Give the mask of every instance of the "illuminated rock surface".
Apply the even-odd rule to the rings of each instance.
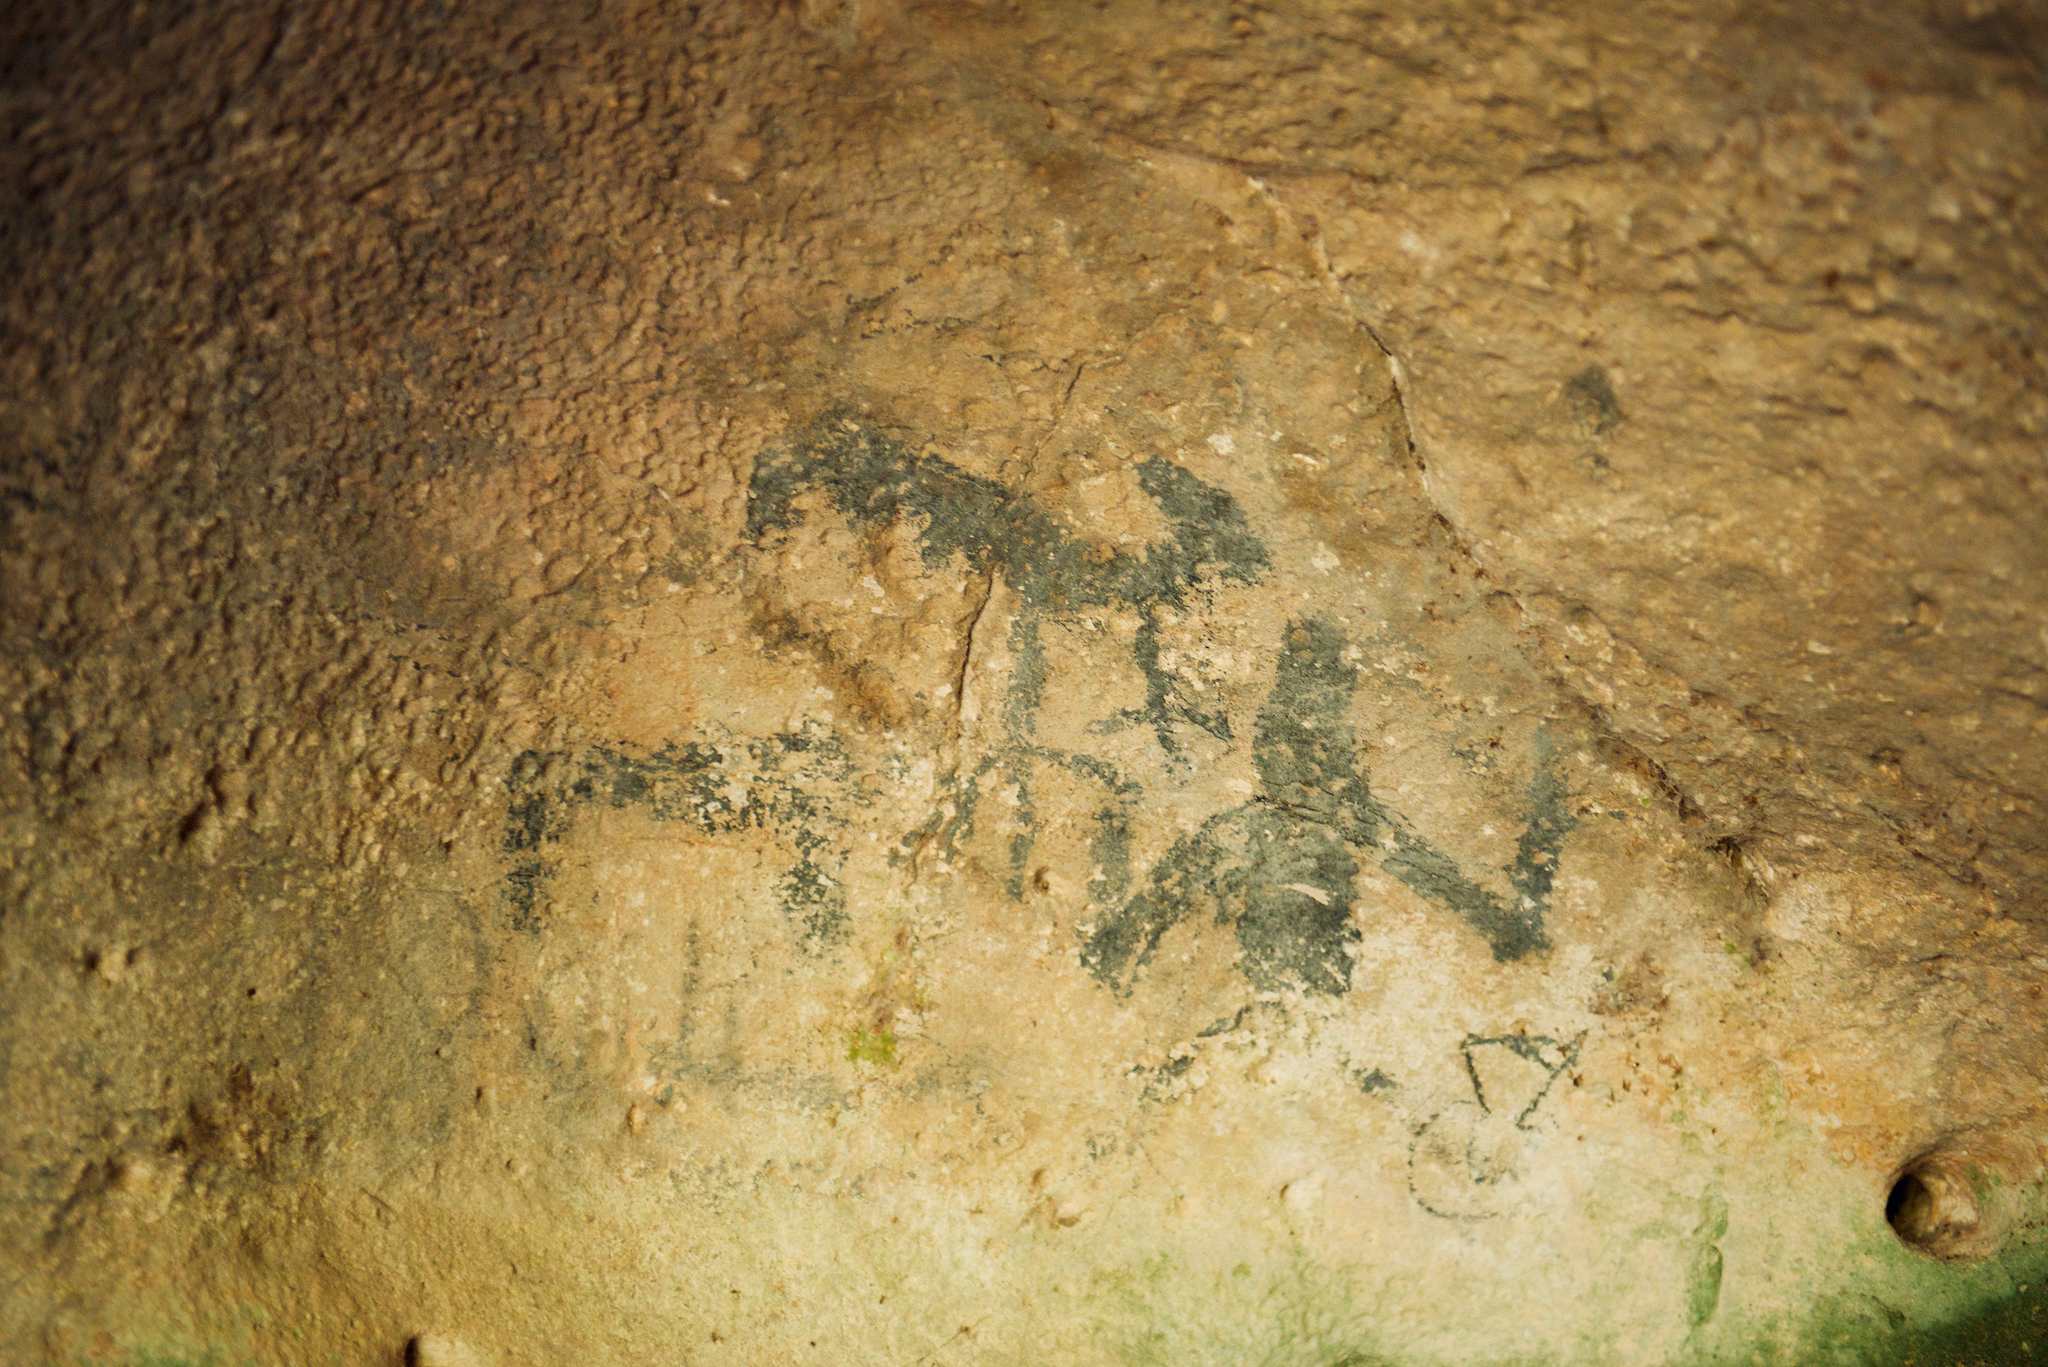
[[[2,20],[7,138],[0,481],[0,1361],[32,1363],[1995,1363],[2046,1355],[2048,1060],[2048,13],[2030,0],[1900,5],[1107,5],[17,4]]]

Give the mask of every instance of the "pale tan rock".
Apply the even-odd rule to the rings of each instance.
[[[1995,1360],[2039,1339],[2043,1201],[2048,543],[2041,510],[2047,18],[2026,0],[1902,6],[803,5],[385,6],[13,6],[4,17],[8,274],[0,305],[0,1351],[5,1362],[1760,1362]]]

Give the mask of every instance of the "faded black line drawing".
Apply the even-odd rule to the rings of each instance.
[[[1479,1220],[1494,1218],[1513,1203],[1513,1187],[1523,1180],[1540,1131],[1538,1116],[1558,1080],[1576,1064],[1585,1035],[1583,1031],[1568,1041],[1537,1035],[1466,1036],[1459,1048],[1474,1099],[1457,1102],[1434,1114],[1418,1128],[1409,1148],[1408,1179],[1411,1196],[1423,1210],[1446,1219]]]

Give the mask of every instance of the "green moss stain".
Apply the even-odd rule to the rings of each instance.
[[[1923,1319],[1912,1315],[1878,1294],[1846,1291],[1820,1301],[1799,1336],[1790,1345],[1774,1345],[1769,1355],[1752,1354],[1746,1359],[1777,1364],[1839,1364],[1843,1367],[1995,1367],[2048,1360],[2048,1287],[2036,1281],[2014,1283],[2006,1290],[1944,1317]]]
[[[1513,960],[1549,945],[1543,928],[1561,846],[1574,824],[1547,739],[1540,738],[1525,827],[1507,877],[1512,899],[1480,886],[1377,799],[1357,764],[1355,738],[1347,718],[1357,679],[1342,631],[1326,620],[1309,617],[1288,626],[1273,686],[1258,716],[1252,750],[1260,789],[1250,802],[1221,814],[1175,844],[1152,871],[1144,889],[1099,921],[1080,951],[1084,965],[1103,982],[1126,992],[1170,928],[1197,912],[1235,928],[1244,976],[1261,989],[1291,986],[1331,995],[1347,989],[1359,934],[1352,916],[1358,855],[1373,857],[1406,886],[1458,915],[1486,939],[1497,961]]]
[[[1724,1270],[1723,1254],[1717,1245],[1709,1244],[1699,1247],[1695,1252],[1688,1270],[1686,1294],[1688,1321],[1695,1328],[1705,1325],[1718,1307]]]
[[[883,1029],[872,1030],[856,1026],[849,1034],[846,1057],[849,1062],[880,1067],[894,1067],[897,1062],[897,1039],[893,1032]]]
[[[1992,1367],[2048,1360],[2048,1230],[2037,1226],[1998,1255],[1978,1262],[1943,1262],[1907,1248],[1883,1222],[1882,1211],[1874,1205],[1822,1260],[1794,1275],[1793,1286],[1805,1295],[1799,1308],[1746,1319],[1724,1298],[1710,1341],[1702,1332],[1679,1361],[1702,1364],[1741,1363],[1764,1367]],[[1731,1264],[1731,1281],[1741,1275]]]
[[[1097,1327],[1095,1337],[1104,1360],[1134,1367],[1173,1367],[1193,1363],[1269,1364],[1273,1367],[1390,1367],[1401,1359],[1383,1351],[1348,1280],[1297,1251],[1293,1257],[1259,1269],[1244,1261],[1228,1269],[1201,1270],[1166,1255],[1096,1272],[1084,1294]]]
[[[1705,1325],[1713,1316],[1719,1303],[1725,1266],[1719,1243],[1728,1231],[1728,1208],[1725,1201],[1715,1194],[1702,1199],[1700,1219],[1692,1234],[1693,1251],[1687,1271],[1686,1302],[1689,1325],[1696,1330]]]
[[[1867,1284],[1821,1293],[1811,1309],[1764,1322],[1730,1325],[1720,1301],[1720,1244],[1728,1231],[1729,1207],[1712,1193],[1700,1202],[1686,1311],[1695,1331],[1683,1346],[1642,1361],[1722,1367],[1994,1367],[2048,1360],[2048,1249],[2037,1246],[1967,1268],[1940,1264],[1900,1250],[1904,1262],[1894,1265],[1873,1246],[1844,1249],[1843,1263],[1816,1276],[1815,1288],[1876,1256],[1887,1265],[1862,1272]],[[1430,1361],[1393,1348],[1372,1323],[1347,1278],[1298,1254],[1291,1262],[1262,1257],[1208,1274],[1167,1255],[1097,1271],[1081,1293],[1106,1360],[1122,1363],[1241,1362],[1378,1365]],[[1464,1361],[1538,1367],[1631,1361],[1613,1340],[1502,1358],[1488,1351],[1482,1324]]]
[[[1866,1344],[1864,1363],[1896,1363],[1903,1367],[1981,1367],[2048,1360],[2048,1285],[2028,1283],[2019,1285],[2011,1295],[1995,1299],[1960,1317],[1922,1328],[1894,1325],[1877,1341]]]

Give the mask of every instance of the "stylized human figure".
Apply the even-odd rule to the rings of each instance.
[[[1154,868],[1145,887],[1098,923],[1080,951],[1084,965],[1104,982],[1126,992],[1170,928],[1199,910],[1236,929],[1242,972],[1261,990],[1290,986],[1334,995],[1349,987],[1358,932],[1353,917],[1356,855],[1367,855],[1416,892],[1456,912],[1486,939],[1497,960],[1511,960],[1549,945],[1543,925],[1562,841],[1573,826],[1547,742],[1539,737],[1537,772],[1530,791],[1530,815],[1507,879],[1515,895],[1512,902],[1477,884],[1375,797],[1357,764],[1355,738],[1347,716],[1357,680],[1341,630],[1323,618],[1305,618],[1289,624],[1276,667],[1275,683],[1258,717],[1253,752],[1260,790],[1249,802],[1219,814],[1174,845]]]

